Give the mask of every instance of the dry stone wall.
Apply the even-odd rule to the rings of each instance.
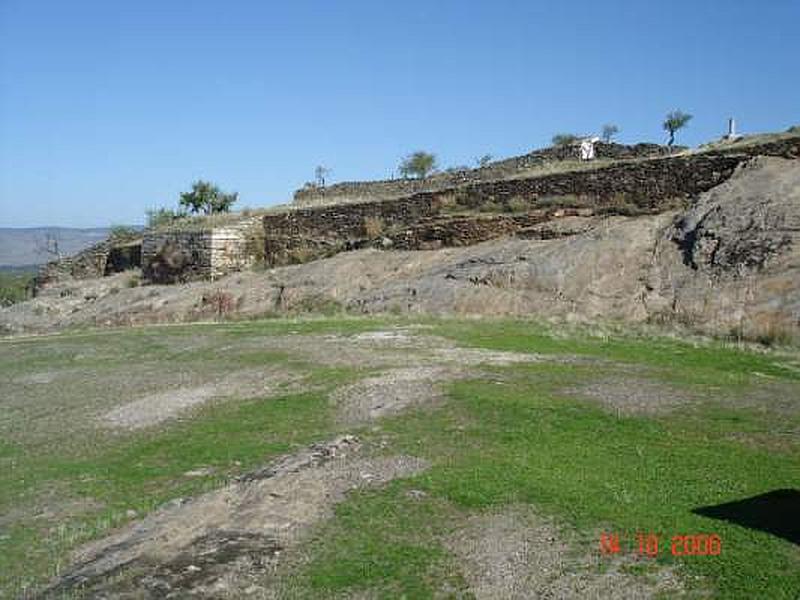
[[[106,239],[72,256],[49,262],[40,268],[36,278],[34,289],[66,278],[85,279],[97,278],[114,273],[141,266],[141,240],[137,239],[119,240]]]
[[[447,227],[448,235],[453,240],[488,239],[522,228],[522,224],[510,225],[508,219],[496,219],[496,235],[492,236],[488,221],[461,219],[464,235],[454,232],[459,212],[529,212],[554,207],[582,207],[598,213],[637,214],[662,212],[727,180],[738,166],[756,155],[767,155],[800,158],[800,135],[768,143],[718,151],[619,163],[590,170],[568,172],[534,177],[474,183],[435,192],[422,192],[403,199],[297,209],[264,216],[266,264],[273,265],[297,263],[334,254],[340,251],[378,243],[389,247],[403,239],[404,230],[412,240],[423,223],[436,217],[435,227],[440,227],[448,216],[452,221]],[[468,233],[476,228],[480,228],[480,235]],[[430,234],[422,237],[430,241]]]
[[[58,277],[93,278],[141,264],[146,281],[164,283],[216,278],[262,261],[269,266],[299,263],[366,246],[416,248],[471,244],[505,235],[551,235],[544,230],[532,230],[536,225],[570,215],[658,213],[728,180],[737,167],[756,155],[800,158],[800,136],[791,136],[767,143],[728,148],[724,150],[622,162],[598,168],[531,177],[472,182],[435,191],[420,192],[400,199],[290,209],[261,216],[245,218],[225,226],[145,232],[140,246],[136,239],[123,243],[106,240],[70,258],[44,266],[39,277],[39,285]],[[652,148],[618,147],[618,152],[657,152]]]
[[[538,150],[528,154],[494,162],[484,167],[439,173],[423,180],[409,179],[400,179],[360,182],[344,182],[324,187],[307,187],[296,191],[294,195],[294,204],[298,206],[318,206],[337,203],[349,203],[373,200],[390,200],[409,196],[417,193],[439,191],[468,184],[508,178],[530,169],[557,161],[578,160],[579,150],[577,145],[567,145]],[[597,143],[596,148],[596,158],[620,160],[664,156],[681,149],[652,144],[625,145],[610,143]]]

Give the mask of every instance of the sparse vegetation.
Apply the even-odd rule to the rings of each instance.
[[[315,256],[314,249],[304,244],[303,246],[295,247],[288,250],[286,257],[289,264],[302,264],[308,262]]]
[[[384,222],[380,217],[374,216],[369,216],[364,218],[364,222],[363,227],[365,236],[368,238],[373,239],[381,235],[384,230]]]
[[[203,295],[201,299],[201,304],[212,308],[215,314],[218,318],[222,318],[232,313],[236,306],[236,303],[233,295],[222,290],[214,290],[213,292]]]
[[[110,230],[110,238],[116,241],[122,241],[135,238],[140,235],[139,231],[133,227],[125,225],[113,225]]]
[[[668,142],[668,146],[673,146],[674,144],[676,134],[680,129],[684,128],[693,117],[693,115],[684,112],[680,110],[674,110],[667,114],[662,125],[664,130],[668,132],[669,136]]]
[[[483,168],[490,164],[494,157],[490,154],[484,154],[484,155],[475,159],[476,166],[479,168]]]
[[[399,169],[400,174],[404,177],[414,177],[420,179],[424,179],[434,172],[437,167],[436,155],[422,151],[417,151],[405,158],[401,163]]]
[[[448,192],[437,194],[436,199],[438,205],[442,211],[447,212],[454,210],[458,207],[458,196],[456,192],[452,191],[448,191]]]
[[[518,213],[522,213],[527,211],[533,208],[533,203],[529,201],[522,197],[511,197],[507,203],[508,209],[512,212]]]
[[[254,268],[262,268],[266,260],[266,233],[263,227],[259,225],[252,227],[248,227],[244,233],[245,239],[245,251],[248,256],[252,257]]]
[[[574,144],[580,139],[577,135],[569,133],[560,133],[553,136],[551,141],[552,145],[557,147],[562,146],[566,146]]]
[[[178,220],[185,218],[187,214],[185,211],[166,208],[160,208],[148,210],[146,214],[147,226],[149,228],[155,228],[169,225]]]

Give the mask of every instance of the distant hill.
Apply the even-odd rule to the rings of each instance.
[[[48,233],[54,235],[58,242],[62,255],[70,255],[80,251],[106,238],[109,233],[109,228],[75,228],[53,227],[13,228],[0,228],[0,267],[24,267],[40,265],[54,258],[38,250]]]

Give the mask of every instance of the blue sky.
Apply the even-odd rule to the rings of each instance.
[[[436,152],[442,167],[472,163],[478,155],[510,156],[544,146],[556,132],[595,133],[605,121],[619,124],[621,142],[665,140],[659,124],[667,111],[678,107],[696,116],[677,142],[694,145],[721,135],[728,115],[736,116],[742,132],[783,130],[800,121],[800,50],[797,43],[800,4],[797,0],[543,1],[292,1],[72,1],[0,0],[0,226],[100,226],[116,223],[142,223],[147,208],[177,205],[178,194],[201,176],[240,194],[242,206],[264,206],[289,200],[293,190],[312,178],[317,163],[331,167],[333,181],[389,177],[403,155],[420,148]]]

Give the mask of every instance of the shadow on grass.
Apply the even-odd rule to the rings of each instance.
[[[800,546],[800,491],[793,489],[780,489],[752,497],[722,504],[694,509],[693,513],[715,519],[727,521],[748,528],[763,531],[782,538]]]

